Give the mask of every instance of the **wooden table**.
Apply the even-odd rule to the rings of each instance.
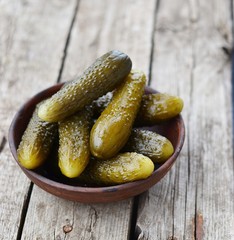
[[[0,223],[0,240],[36,239],[45,240],[75,239],[158,240],[203,239],[234,240],[234,190],[232,100],[231,62],[232,36],[232,0],[208,0],[204,1],[188,0],[147,0],[111,0],[49,0],[0,0],[0,7]],[[79,74],[99,56],[111,49],[118,49],[128,54],[133,62],[134,68],[142,69],[148,75],[148,84],[162,92],[178,95],[185,101],[183,116],[186,127],[186,140],[179,158],[168,175],[156,185],[140,196],[122,201],[108,204],[85,204],[63,200],[47,193],[31,183],[16,164],[9,150],[7,137],[9,125],[15,113],[24,102],[38,92],[58,82],[68,80]]]

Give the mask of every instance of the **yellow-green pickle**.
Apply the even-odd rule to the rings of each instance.
[[[136,116],[139,109],[146,81],[146,77],[144,73],[140,71],[131,71],[131,72],[123,83],[119,87],[114,93],[113,99],[110,103],[105,109],[97,120],[92,128],[90,136],[90,145],[91,153],[96,157],[100,159],[107,159],[112,157],[116,155],[119,151],[125,144],[130,136],[133,124]]]
[[[90,103],[94,100],[112,90],[118,86],[125,78],[131,70],[132,63],[129,57],[125,54],[119,51],[115,50],[107,53],[96,60],[81,76],[74,80],[68,83],[50,98],[48,99],[40,106],[38,114],[40,118],[46,121],[53,122],[61,121],[62,120],[80,110]]]
[[[154,170],[154,165],[151,159],[141,154],[136,153],[132,152],[125,153],[119,154],[118,155],[108,160],[104,160],[92,159],[89,164],[85,170],[81,175],[81,179],[87,183],[101,185],[112,185],[125,183],[134,181],[148,178]]]
[[[141,125],[148,124],[152,125],[164,122],[178,115],[182,111],[183,107],[183,101],[181,98],[163,93],[158,93],[156,94],[147,94],[149,95],[144,94],[142,98],[141,106],[138,114],[136,118],[136,125]],[[94,101],[93,100],[92,106],[95,116],[99,116],[104,109],[109,105],[113,96],[113,92],[110,92],[105,95],[101,97]]]
[[[79,176],[83,171],[87,165],[89,161],[90,156],[89,141],[89,137],[91,121],[91,117],[90,112],[85,109],[67,118],[59,123],[59,148],[58,152],[59,164],[60,169],[63,175],[70,178],[74,178]]]
[[[158,163],[162,163],[164,162],[173,154],[174,150],[172,143],[166,138],[154,132],[147,130],[138,129],[134,129],[132,132],[130,137],[125,147],[124,148],[125,151],[131,151],[135,152],[140,153],[150,158],[153,162]]]
[[[37,106],[22,137],[20,144],[17,150],[18,160],[22,166],[28,169],[34,169],[42,165],[48,156],[51,150],[54,140],[57,135],[57,123],[52,123],[46,122],[42,120],[38,117],[38,106]]]
[[[181,98],[167,94],[163,93],[158,93],[154,94],[144,95],[142,99],[142,102],[136,122],[141,122],[141,124],[149,124],[153,125],[154,124],[161,123],[172,118],[176,116],[182,111],[183,107],[183,101]]]

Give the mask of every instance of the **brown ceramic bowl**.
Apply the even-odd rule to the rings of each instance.
[[[183,145],[185,136],[185,129],[183,120],[181,114],[165,124],[161,125],[156,125],[149,128],[153,131],[156,131],[169,139],[172,143],[175,150],[173,155],[164,163],[155,167],[155,170],[151,176],[147,179],[119,185],[104,187],[87,186],[79,183],[74,180],[69,180],[62,176],[57,166],[49,163],[54,161],[57,152],[51,154],[46,164],[36,171],[28,170],[21,166],[17,157],[17,148],[20,142],[22,135],[25,130],[35,108],[35,105],[44,99],[49,97],[60,89],[63,84],[62,83],[53,86],[39,93],[26,102],[19,110],[16,114],[11,124],[9,131],[9,143],[11,151],[17,163],[30,180],[41,188],[50,193],[59,197],[70,200],[87,203],[100,202],[109,202],[121,200],[137,195],[147,190],[159,181],[169,171],[176,160],[179,153]],[[153,93],[158,92],[146,86],[145,93]]]

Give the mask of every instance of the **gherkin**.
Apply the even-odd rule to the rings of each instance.
[[[146,79],[146,77],[144,73],[140,71],[131,71],[131,72],[123,83],[119,87],[114,93],[113,99],[110,103],[105,109],[97,120],[92,128],[90,136],[90,145],[91,153],[96,157],[100,159],[107,159],[112,157],[116,155],[119,151],[126,143],[131,133],[132,126],[140,106],[141,101],[144,90]]]
[[[172,143],[165,137],[158,134],[154,132],[147,130],[138,129],[134,129],[131,134],[125,147],[124,146],[124,151],[133,151],[144,155],[150,158],[153,162],[157,163],[161,163],[164,162],[173,154],[174,150]]]
[[[38,117],[38,104],[35,110],[23,135],[17,151],[18,160],[22,166],[28,169],[34,169],[42,165],[48,156],[51,150],[54,141],[57,134],[57,123],[52,123],[46,122],[42,120]]]
[[[164,122],[176,116],[182,111],[183,107],[183,100],[179,97],[163,93],[157,93],[153,94],[143,95],[142,102],[137,118],[137,122],[142,122],[142,123],[150,125]]]
[[[68,83],[50,98],[45,101],[45,103],[40,106],[38,114],[40,118],[46,121],[53,122],[61,121],[62,120],[80,110],[90,103],[94,100],[117,87],[121,83],[131,70],[132,63],[129,57],[125,54],[119,51],[115,50],[109,52],[105,54],[99,58],[79,77]]]
[[[63,175],[70,178],[74,178],[79,176],[83,171],[87,165],[89,161],[90,156],[89,143],[89,136],[91,124],[91,113],[85,109],[69,117],[59,123],[59,148],[58,152],[59,164],[60,169]]]
[[[176,116],[182,111],[183,107],[183,101],[180,97],[171,95],[164,93],[157,93],[153,94],[145,94],[143,95],[140,109],[136,118],[136,125],[151,125],[161,123],[171,119]],[[111,101],[114,93],[110,92],[105,95],[101,97],[94,101],[93,100],[92,106],[95,116],[99,116],[101,113],[108,105]]]
[[[90,184],[103,185],[110,185],[121,184],[134,181],[148,178],[154,170],[154,165],[151,159],[141,154],[133,152],[125,152],[127,153],[122,153],[110,159],[106,160],[91,159],[90,163],[82,174],[81,173],[80,179],[85,182]]]

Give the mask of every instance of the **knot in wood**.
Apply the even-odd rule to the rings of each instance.
[[[72,225],[68,224],[68,225],[63,226],[63,230],[65,234],[71,232],[73,229]]]

